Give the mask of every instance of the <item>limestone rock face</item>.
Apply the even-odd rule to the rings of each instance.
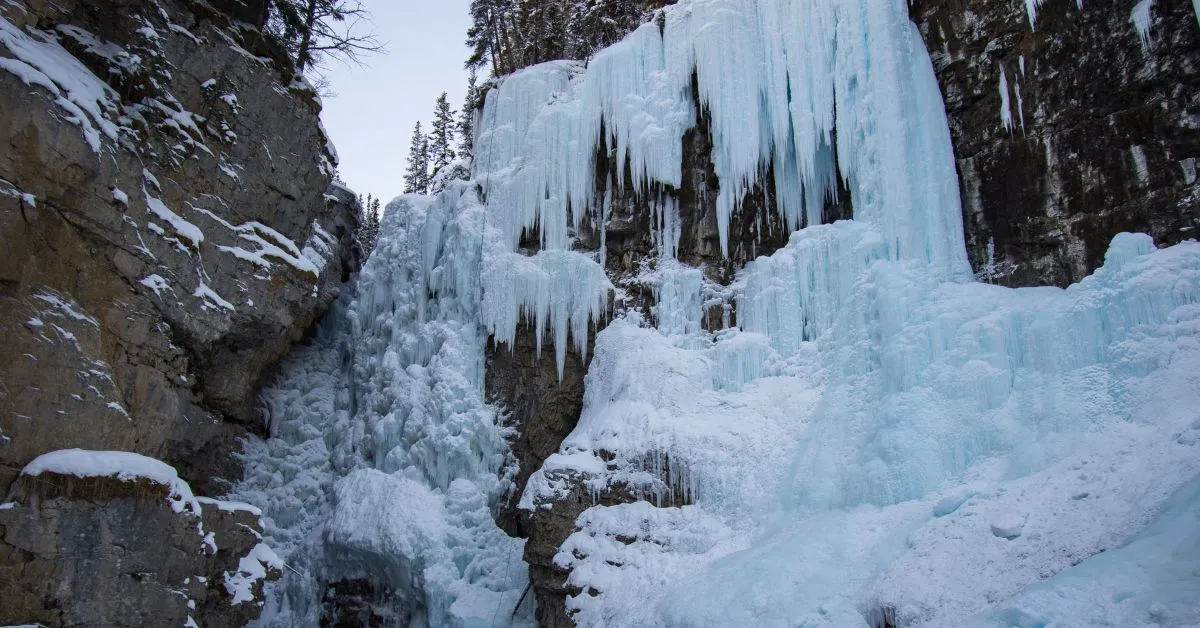
[[[353,194],[326,191],[334,159],[316,117],[319,106],[310,87],[293,81],[270,59],[250,51],[270,48],[258,34],[212,10],[194,12],[193,4],[135,3],[98,9],[88,3],[8,5],[0,54],[32,70],[0,73],[0,144],[0,236],[7,245],[0,254],[0,326],[9,342],[0,351],[0,375],[9,385],[0,398],[3,460],[17,466],[43,451],[74,446],[135,451],[165,459],[204,491],[211,477],[232,476],[228,457],[216,456],[240,430],[258,422],[252,394],[265,369],[276,362],[334,297],[353,263]],[[83,86],[100,95],[78,121],[71,112],[79,109],[58,84]]]
[[[113,478],[84,478],[48,473],[33,477],[21,475],[0,512],[0,594],[6,603],[0,608],[0,622],[7,624],[39,624],[49,626],[183,626],[190,620],[205,626],[241,626],[259,615],[264,582],[280,577],[279,565],[264,565],[254,558],[263,528],[257,512],[242,505],[212,500],[199,501],[200,514],[188,508],[177,511],[168,500],[168,487],[147,480],[123,481]],[[237,596],[238,583],[244,584],[247,595]]]
[[[505,409],[509,417],[507,423],[516,431],[516,439],[510,443],[518,463],[516,486],[521,488],[510,493],[497,518],[499,526],[512,536],[525,536],[526,519],[516,505],[530,476],[551,455],[557,452],[563,441],[575,427],[583,406],[584,379],[590,359],[585,362],[573,348],[568,351],[562,379],[558,378],[555,362],[547,346],[539,356],[533,327],[523,323],[519,328],[512,347],[492,343],[488,346],[486,388],[487,398]],[[594,343],[594,335],[589,341],[589,349]]]
[[[263,2],[23,0],[0,3],[0,240],[0,471],[0,496],[8,492],[23,465],[46,451],[71,448],[136,452],[170,463],[198,494],[220,496],[241,473],[237,455],[247,430],[262,430],[254,397],[259,382],[332,301],[358,264],[356,200],[350,190],[329,185],[337,159],[318,121],[320,102],[310,85],[295,78],[284,54],[258,32]],[[13,550],[0,560],[14,587],[43,591],[60,616],[36,620],[49,625],[97,625],[79,610],[103,595],[117,595],[113,582],[77,587],[66,572],[46,566],[61,557],[85,555],[126,562],[120,552],[138,552],[149,567],[189,543],[179,526],[161,518],[138,519],[150,506],[128,498],[78,505],[61,496],[26,508],[6,534],[28,534],[47,526],[64,532],[25,538],[35,559]],[[229,612],[227,604],[204,625],[241,625],[258,612]],[[132,600],[127,617],[153,617],[160,609]]]
[[[1123,231],[1150,233],[1161,245],[1195,237],[1200,223],[1200,185],[1195,174],[1200,155],[1200,30],[1191,1],[1161,0],[1151,3],[1144,42],[1132,14],[1136,3],[1132,0],[1075,3],[1068,0],[1044,1],[1032,26],[1025,3],[1002,0],[915,0],[909,8],[932,58],[945,101],[958,165],[969,257],[979,278],[1013,286],[1065,284],[1077,281],[1099,266],[1112,236]]]

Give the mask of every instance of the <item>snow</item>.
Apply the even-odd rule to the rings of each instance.
[[[159,199],[144,191],[147,204],[147,211],[171,226],[175,234],[187,241],[193,250],[197,250],[204,239],[204,235],[201,229],[192,223],[184,219],[170,209]]]
[[[212,506],[223,512],[245,512],[256,517],[262,517],[261,509],[253,505],[242,502],[215,499],[207,497],[197,497],[197,501],[203,505],[207,505]]]
[[[267,225],[254,221],[234,225],[210,210],[189,204],[190,209],[204,215],[233,232],[241,239],[255,245],[255,250],[251,251],[238,246],[216,245],[216,249],[266,269],[272,268],[272,260],[282,262],[301,272],[311,274],[315,279],[324,267],[324,260],[319,264],[301,250],[291,239]]]
[[[174,512],[181,513],[186,511],[197,517],[201,515],[201,508],[189,485],[179,477],[174,468],[158,460],[134,453],[121,451],[94,451],[78,449],[68,449],[50,452],[37,457],[23,468],[21,475],[37,476],[43,473],[52,473],[83,478],[94,477],[114,477],[122,481],[146,480],[166,487],[170,490],[168,500]]]
[[[1059,573],[990,612],[975,623],[980,626],[1043,625],[1133,626],[1137,625],[1188,626],[1200,625],[1200,608],[1195,603],[1195,593],[1200,585],[1200,577],[1194,568],[1197,544],[1200,540],[1200,479],[1194,479],[1170,497],[1161,516],[1126,545],[1092,557]]]
[[[211,304],[231,312],[236,311],[236,307],[231,303],[223,298],[203,281],[200,281],[197,287],[193,293],[193,296],[202,300],[201,308],[208,310]]]
[[[168,25],[170,31],[177,33],[186,37],[196,45],[202,45],[202,40],[192,33],[186,28],[178,24],[172,23]]]
[[[155,295],[161,297],[164,290],[174,290],[170,287],[170,283],[164,278],[157,274],[151,274],[139,281],[140,284],[149,288],[154,291]]]
[[[337,548],[340,562],[361,562],[358,569],[384,573],[391,587],[400,590],[411,588],[413,574],[421,570],[413,568],[426,560],[426,552],[435,553],[442,548],[445,514],[443,500],[416,481],[400,476],[392,476],[373,469],[356,470],[339,482],[336,491],[334,515],[327,524],[325,533],[327,545]]]
[[[68,114],[67,119],[80,127],[86,140],[93,151],[99,152],[102,135],[112,140],[117,140],[118,128],[110,119],[116,114],[116,93],[79,61],[56,42],[51,34],[35,30],[27,34],[6,19],[0,18],[0,42],[13,57],[0,57],[0,68],[15,75],[28,85],[43,87],[55,97],[55,103]]]
[[[118,188],[114,187],[111,191],[112,197],[114,201],[123,205],[128,206],[129,202],[129,197],[125,192]]]
[[[1013,540],[1021,536],[1026,522],[1026,517],[1020,517],[1015,513],[1010,512],[1004,514],[990,525],[990,530],[994,536],[1007,540]]]
[[[231,598],[230,605],[234,606],[255,601],[254,586],[267,578],[267,569],[283,570],[283,563],[273,550],[263,543],[258,543],[246,556],[240,557],[238,569],[232,572],[224,572],[224,585]]]
[[[94,34],[74,25],[61,24],[56,27],[57,32],[74,40],[76,44],[83,47],[89,54],[103,57],[110,63],[112,67],[127,71],[135,69],[139,61],[138,57],[131,55],[117,44],[97,38]]]
[[[1200,473],[1196,447],[1199,422],[1188,404],[1200,380],[1200,246],[1193,242],[1157,251],[1146,236],[1115,237],[1104,267],[1075,287],[1011,289],[985,285],[929,282],[910,265],[885,261],[868,226],[845,222],[797,232],[788,247],[744,270],[737,304],[743,328],[767,338],[777,353],[737,391],[710,385],[714,350],[618,319],[599,334],[580,424],[531,482],[522,503],[529,508],[559,496],[554,483],[566,469],[584,475],[593,494],[618,486],[639,488],[654,503],[664,495],[687,495],[697,525],[717,526],[716,545],[701,552],[681,548],[662,560],[614,558],[605,551],[572,553],[572,584],[600,592],[569,598],[581,625],[752,623],[856,625],[864,601],[880,598],[914,625],[965,625],[970,617],[1093,554],[1122,544],[1181,483]],[[568,547],[581,548],[582,538],[657,532],[656,524],[628,527],[614,507],[587,510]],[[681,578],[653,588],[643,581],[664,571]],[[616,452],[616,459],[601,463],[596,451]],[[814,292],[787,288],[799,279]],[[1008,545],[988,550],[987,537]],[[687,525],[675,520],[661,534]]]
[[[84,322],[95,327],[99,327],[99,321],[95,318],[80,311],[80,305],[69,297],[44,289],[31,296],[52,309],[42,310],[42,314],[62,318],[68,318],[75,321]]]
[[[147,182],[151,183],[155,189],[161,191],[162,187],[156,176],[147,169],[143,168],[142,173],[143,179]]]

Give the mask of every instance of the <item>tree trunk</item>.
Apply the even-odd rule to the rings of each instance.
[[[317,7],[318,0],[308,0],[306,10],[305,23],[300,44],[297,53],[297,57],[296,64],[297,72],[302,74],[311,62],[310,53],[312,41],[312,32],[316,17]]]

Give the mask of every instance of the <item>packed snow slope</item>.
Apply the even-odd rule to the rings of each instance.
[[[589,62],[544,64],[508,77],[489,93],[481,116],[472,183],[454,183],[436,198],[403,196],[388,206],[377,249],[362,273],[358,295],[323,342],[344,345],[350,365],[328,346],[296,359],[270,393],[273,439],[252,446],[242,499],[263,505],[272,540],[306,571],[277,586],[268,625],[316,622],[320,578],[366,577],[397,591],[396,614],[415,625],[493,625],[531,621],[518,542],[498,531],[488,511],[512,482],[501,411],[483,401],[485,342],[511,343],[521,316],[548,335],[561,371],[569,342],[585,352],[588,321],[602,321],[614,290],[603,271],[604,253],[572,250],[575,234],[586,225],[603,230],[613,208],[595,188],[596,150],[602,131],[621,166],[610,185],[656,191],[659,259],[647,273],[657,285],[653,322],[619,307],[596,339],[579,426],[530,481],[521,503],[536,515],[581,482],[594,493],[621,490],[645,499],[586,510],[556,559],[579,594],[567,600],[575,622],[588,626],[856,626],[892,617],[903,626],[1197,626],[1200,552],[1200,245],[1192,241],[1159,251],[1146,235],[1120,234],[1097,273],[1072,287],[1011,289],[973,282],[966,264],[956,176],[943,104],[926,52],[901,0],[686,0]],[[692,83],[711,118],[722,246],[742,195],[769,170],[781,218],[795,231],[786,247],[745,267],[730,287],[737,327],[705,333],[701,273],[675,262],[682,136],[697,120]],[[825,199],[849,193],[855,219],[819,225]],[[518,252],[523,232],[541,240],[535,255]],[[663,508],[663,496],[682,494],[687,503]]]

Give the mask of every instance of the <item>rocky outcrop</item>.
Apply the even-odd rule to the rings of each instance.
[[[1200,148],[1200,32],[1192,3],[1186,0],[1076,2],[1047,0],[1037,11],[1034,25],[1025,3],[1006,0],[915,0],[909,8],[931,55],[947,109],[959,173],[969,257],[979,278],[1012,286],[1072,283],[1099,267],[1112,236],[1123,231],[1150,233],[1161,245],[1195,237],[1200,223],[1200,185],[1195,174]],[[1140,33],[1134,9],[1147,6],[1146,33]]]
[[[329,584],[321,601],[322,607],[321,628],[383,628],[387,626],[407,624],[408,618],[393,617],[388,611],[397,605],[389,598],[394,597],[394,593],[380,590],[379,585],[367,579],[344,579]]]
[[[0,596],[6,601],[0,609],[0,623],[57,626],[241,626],[259,615],[264,582],[280,577],[281,564],[261,543],[262,523],[257,509],[237,503],[193,499],[187,484],[171,486],[146,478],[82,477],[57,473],[22,475],[13,486],[7,502],[0,506]]]
[[[514,430],[515,438],[510,443],[518,465],[515,488],[507,497],[497,516],[497,523],[511,536],[528,536],[526,518],[516,506],[531,474],[542,466],[547,458],[558,451],[563,441],[575,427],[583,406],[584,379],[590,359],[590,350],[594,342],[594,333],[589,340],[589,359],[584,361],[572,346],[567,355],[561,380],[549,347],[539,354],[533,327],[522,323],[511,346],[489,343],[486,368],[485,391],[487,399],[503,408],[507,416],[505,423]]]
[[[0,331],[6,339],[0,350],[0,494],[7,492],[26,463],[44,452],[74,447],[135,452],[167,462],[200,494],[219,496],[241,473],[237,453],[246,431],[262,431],[254,396],[261,379],[333,300],[359,261],[354,242],[358,210],[353,193],[330,184],[336,158],[318,122],[320,102],[307,82],[295,79],[282,52],[261,35],[253,18],[263,2],[106,1],[0,2],[0,242]],[[148,564],[190,540],[175,534],[185,528],[161,518],[134,524],[134,515],[153,508],[130,496],[72,506],[72,495],[57,495],[26,513],[9,531],[49,526],[64,530],[121,529],[123,547],[143,552]],[[113,536],[64,534],[37,537],[35,559],[24,562],[11,586],[46,591],[46,604],[86,606],[115,583],[70,589],[52,586],[68,575],[47,566],[62,556],[94,555],[123,562]],[[58,618],[36,619],[48,625],[94,625],[89,618],[63,609]],[[254,604],[253,611],[204,625],[240,625],[258,612]],[[127,617],[153,617],[154,606],[128,608]]]

